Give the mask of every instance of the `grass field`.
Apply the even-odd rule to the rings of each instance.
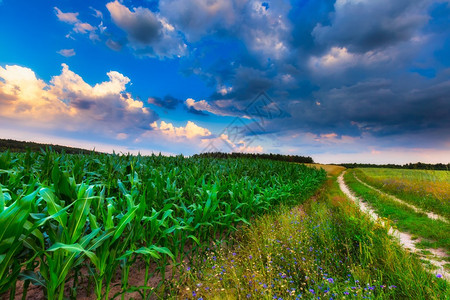
[[[408,232],[422,238],[425,238],[424,242],[427,246],[435,248],[439,247],[445,249],[450,255],[450,224],[439,220],[430,219],[426,214],[417,212],[407,206],[393,200],[389,197],[381,194],[371,189],[357,181],[354,176],[357,170],[353,170],[345,174],[345,181],[354,193],[369,203],[375,210],[379,216],[389,219],[399,230]]]
[[[390,194],[394,195],[407,202],[417,206],[425,210],[428,210],[444,216],[450,219],[450,171],[417,170],[399,169],[366,168],[356,170],[359,177],[366,182]]]

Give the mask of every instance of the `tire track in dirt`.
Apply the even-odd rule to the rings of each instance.
[[[366,183],[358,178],[356,174],[353,174],[356,180],[367,187],[397,202],[410,208],[419,213],[422,213],[427,215],[429,219],[438,220],[446,223],[450,222],[444,217],[435,213],[426,211],[419,208],[396,197],[392,195],[386,193]]]
[[[398,239],[402,247],[406,248],[412,252],[419,254],[421,258],[427,261],[438,269],[429,271],[435,274],[440,274],[448,281],[450,281],[450,272],[446,271],[444,267],[447,261],[441,260],[447,256],[445,251],[437,249],[426,249],[434,255],[434,257],[425,257],[419,252],[423,249],[419,249],[415,246],[417,241],[412,238],[412,235],[396,230],[391,227],[389,230],[389,234],[394,237]],[[377,214],[368,204],[364,202],[353,193],[346,184],[344,180],[344,175],[346,171],[343,171],[337,179],[339,186],[341,190],[346,196],[357,204],[362,211],[370,216],[373,220],[378,222],[384,226],[387,225],[380,218]]]

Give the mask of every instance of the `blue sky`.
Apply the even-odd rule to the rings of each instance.
[[[425,0],[372,1],[366,0],[310,1],[175,0],[145,1],[22,1],[2,0],[0,4],[0,137],[62,144],[108,151],[178,154],[190,155],[206,150],[258,152],[309,155],[319,162],[450,162],[450,2]]]

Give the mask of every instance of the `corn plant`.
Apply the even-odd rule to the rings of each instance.
[[[24,291],[22,296],[25,300],[29,284],[42,286],[48,299],[78,298],[77,284],[84,278],[94,283],[93,292],[98,300],[121,295],[124,299],[126,292],[139,291],[143,298],[148,298],[154,291],[148,285],[150,278],[158,273],[161,278],[158,288],[164,289],[168,265],[173,265],[172,279],[176,272],[182,272],[183,261],[201,255],[215,240],[224,240],[243,223],[250,224],[253,217],[269,210],[278,204],[295,204],[308,198],[326,178],[324,171],[307,168],[303,165],[274,161],[243,158],[229,159],[171,157],[94,154],[78,155],[59,154],[47,149],[40,152],[13,153],[5,152],[0,154],[0,294],[9,291],[10,297],[14,297],[17,279],[24,281]],[[130,286],[129,279],[130,272],[137,260],[144,261],[145,271],[144,286]],[[111,295],[112,285],[122,288],[116,295]],[[155,271],[150,273],[151,265],[156,265]]]

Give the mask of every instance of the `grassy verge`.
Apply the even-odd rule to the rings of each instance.
[[[387,229],[371,221],[342,195],[333,177],[329,179],[319,194],[311,199],[302,206],[293,209],[285,207],[256,219],[254,225],[242,231],[240,236],[236,236],[234,246],[230,247],[224,246],[212,249],[204,258],[199,268],[186,267],[187,271],[180,280],[184,283],[175,297],[193,299],[295,299],[300,298],[313,299],[339,299],[343,297],[381,299],[443,299],[450,291],[448,284],[443,280],[435,277],[424,270],[417,258],[408,254],[394,241],[387,235]]]
[[[448,171],[405,170],[371,169],[356,169],[355,171],[358,177],[362,180],[373,186],[399,198],[404,201],[428,211],[431,211],[450,219],[450,178]]]
[[[428,241],[424,242],[424,246],[432,247],[434,248],[441,247],[445,249],[450,253],[450,225],[442,221],[429,219],[425,214],[416,212],[414,210],[407,206],[397,202],[363,185],[354,178],[353,171],[348,171],[344,177],[346,182],[350,188],[354,191],[356,195],[369,202],[378,215],[392,220],[401,231],[406,231],[423,238],[428,239]]]

